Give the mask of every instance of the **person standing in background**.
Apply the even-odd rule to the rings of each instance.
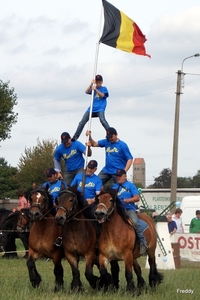
[[[184,230],[181,216],[182,212],[183,211],[179,208],[176,208],[175,212],[172,217],[172,220],[176,222],[177,228],[176,233],[184,233]]]

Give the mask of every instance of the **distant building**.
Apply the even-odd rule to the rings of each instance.
[[[135,158],[133,162],[133,182],[136,183],[141,183],[143,186],[144,188],[146,185],[146,173],[145,162],[143,158]]]

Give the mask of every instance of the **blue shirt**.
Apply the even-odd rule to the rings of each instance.
[[[60,180],[55,180],[57,181],[53,183],[47,182],[46,182],[42,185],[42,189],[43,188],[45,189],[47,185],[49,186],[48,191],[49,194],[52,200],[53,205],[54,204],[59,195],[60,191],[64,188],[62,187],[67,188],[66,183]]]
[[[85,181],[84,196],[84,200],[89,199],[87,198],[91,199],[95,197],[96,196],[96,192],[100,192],[102,187],[102,182],[100,178],[96,175],[94,174],[90,176],[88,175],[85,176]],[[76,186],[78,191],[81,192],[83,183],[82,184],[83,177],[83,173],[78,173],[75,177],[70,185],[71,186]]]
[[[136,186],[131,182],[127,181],[126,181],[122,184],[115,183],[112,187],[112,189],[118,189],[118,191],[117,196],[123,205],[126,209],[127,210],[136,210],[136,206],[134,202],[128,203],[123,202],[124,199],[128,199],[133,197],[134,196],[139,194],[139,193]]]
[[[171,222],[168,222],[168,228],[170,234],[174,229],[174,228],[178,229],[177,228],[176,222],[172,220]]]
[[[94,95],[93,104],[92,112],[96,112],[105,111],[105,109],[107,105],[107,100],[106,100],[109,95],[107,88],[103,86],[100,87],[96,89],[98,90],[98,91],[104,94],[104,97],[100,97],[96,92],[97,91],[94,91]],[[88,107],[87,112],[91,111],[90,110],[90,107]],[[89,93],[90,95],[92,92],[92,88]]]
[[[56,149],[54,154],[54,158],[55,160],[60,161],[61,157],[64,159],[66,167],[66,172],[75,171],[84,167],[84,160],[83,155],[86,149],[86,148],[83,144],[78,141],[73,141],[69,147],[65,147],[65,146],[63,143],[59,145]]]
[[[104,167],[102,170],[107,173],[112,175],[116,173],[118,169],[124,169],[128,160],[133,158],[133,157],[126,143],[120,140],[114,143],[112,143],[106,139],[104,139],[98,141],[98,145],[103,148],[104,146],[105,150],[106,158],[106,162]]]

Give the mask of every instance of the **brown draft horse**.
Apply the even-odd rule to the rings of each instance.
[[[74,188],[62,190],[58,198],[58,207],[57,212],[55,217],[57,225],[62,225],[62,237],[63,245],[65,256],[71,267],[72,273],[73,278],[71,284],[71,289],[78,291],[82,289],[82,284],[80,278],[80,273],[78,267],[80,257],[84,257],[86,263],[85,272],[85,276],[92,288],[96,288],[98,277],[93,274],[93,266],[96,256],[95,252],[96,238],[96,232],[94,226],[91,221],[84,216],[82,206],[82,197],[80,193]]]
[[[105,286],[109,286],[109,278],[106,267],[109,262],[123,260],[125,265],[125,275],[127,283],[127,290],[134,293],[135,289],[132,272],[132,266],[137,274],[139,293],[141,288],[145,286],[144,280],[142,277],[141,269],[137,261],[139,254],[139,244],[137,241],[136,234],[128,217],[124,208],[120,205],[120,201],[116,196],[117,192],[111,189],[106,191],[102,191],[96,198],[98,202],[97,208],[95,212],[95,216],[99,223],[102,223],[102,230],[100,235],[98,247],[99,249],[99,256],[100,274],[104,281]],[[161,283],[164,276],[157,271],[155,259],[155,252],[157,241],[156,231],[153,219],[149,216],[145,214],[138,214],[139,219],[144,221],[148,224],[148,228],[145,230],[144,234],[146,238],[148,246],[147,254],[150,267],[149,278],[149,283],[151,287],[155,287],[156,285]],[[118,278],[119,268],[117,267],[115,272],[111,273],[116,275],[112,278],[114,287],[118,288]]]
[[[62,247],[58,247],[53,244],[57,237],[60,235],[61,229],[55,222],[55,218],[52,213],[52,202],[46,190],[42,189],[37,189],[31,192],[30,201],[31,206],[30,209],[30,214],[31,220],[33,224],[30,230],[29,241],[29,250],[27,264],[28,269],[29,273],[29,277],[33,287],[35,288],[39,287],[41,281],[41,277],[36,268],[35,261],[39,258],[44,257],[52,259],[54,264],[55,286],[54,290],[55,292],[62,288],[64,284],[63,277],[63,269],[61,261],[64,256],[64,252]]]

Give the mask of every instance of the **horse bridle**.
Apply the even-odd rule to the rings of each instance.
[[[30,224],[28,223],[30,223],[28,218],[25,214],[24,212],[19,211],[20,214],[22,218],[24,218],[26,220],[28,224],[25,226],[20,225],[22,224],[17,224],[16,230],[17,229],[21,234],[21,232],[25,232],[30,231],[26,229],[29,229]]]
[[[72,203],[72,204],[69,210],[67,209],[63,206],[57,206],[57,210],[59,209],[64,210],[64,211],[66,214],[66,218],[68,219],[70,215],[71,211],[73,211],[77,204],[77,197],[75,193],[69,190],[65,189],[66,190],[62,190],[59,195],[60,197],[63,194],[67,193],[73,196]]]
[[[41,212],[45,206],[48,202],[49,200],[47,192],[44,190],[43,190],[37,189],[39,190],[35,190],[31,193],[31,197],[34,194],[38,194],[36,195],[37,201],[37,202],[33,204],[31,203],[31,199],[30,201],[31,205],[30,210],[30,212],[33,207],[39,208],[38,209],[40,213],[41,213]],[[39,201],[39,199],[42,196],[44,196],[43,203],[42,205]]]
[[[98,202],[97,209],[99,206],[103,206],[103,207],[106,211],[106,219],[109,220],[109,218],[112,214],[114,212],[115,206],[115,197],[114,199],[111,195],[111,199],[110,197],[109,201],[112,200],[113,200],[113,203],[111,207],[107,208],[105,204],[101,202],[99,204]],[[101,195],[98,195],[97,198],[99,201],[99,196]]]

